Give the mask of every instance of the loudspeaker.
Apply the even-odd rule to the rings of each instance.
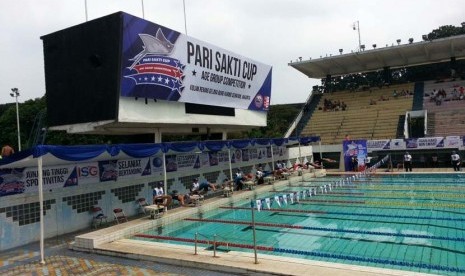
[[[40,37],[43,41],[45,72],[46,93],[48,125],[53,126],[115,119],[117,115],[117,105],[119,97],[120,69],[122,30],[122,14],[119,12]]]

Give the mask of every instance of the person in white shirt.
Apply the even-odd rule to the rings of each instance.
[[[412,169],[412,156],[408,153],[410,152],[406,152],[404,156],[404,167],[406,172],[410,171],[411,173]]]
[[[191,191],[192,194],[198,194],[202,192],[202,191],[206,193],[210,187],[214,192],[216,189],[216,188],[214,184],[207,182],[209,181],[204,181],[201,183],[199,183],[198,178],[194,178],[193,181]]]
[[[264,173],[262,167],[259,167],[256,172],[256,175],[257,185],[259,185],[264,183]]]
[[[161,180],[155,187],[153,191],[153,202],[155,203],[159,203],[163,201],[162,196],[164,196],[164,192],[163,188],[164,184]]]
[[[461,159],[459,155],[460,154],[457,154],[454,150],[451,155],[451,162],[454,169],[454,171],[460,171]]]

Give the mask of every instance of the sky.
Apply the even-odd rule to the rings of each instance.
[[[88,20],[95,19],[118,11],[122,11],[183,33],[186,25],[188,35],[273,67],[271,104],[302,103],[307,99],[313,85],[320,84],[320,79],[310,79],[287,64],[291,61],[296,61],[300,57],[306,59],[339,54],[341,48],[347,53],[358,48],[358,31],[352,29],[354,22],[359,22],[361,43],[369,49],[374,42],[379,46],[395,44],[397,39],[401,39],[402,43],[408,43],[409,37],[420,42],[422,36],[443,25],[451,25],[458,26],[465,21],[465,6],[463,0],[389,0],[362,0],[200,0],[185,0],[186,22],[184,18],[183,0],[10,0],[0,0],[0,58],[3,64],[0,68],[0,104],[15,102],[14,98],[10,96],[11,88],[18,88],[20,93],[19,102],[41,97],[45,94],[45,84],[42,42],[39,37],[86,21],[86,2]]]

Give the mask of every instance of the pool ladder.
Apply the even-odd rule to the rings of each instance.
[[[214,240],[210,241],[210,237],[201,234],[197,232],[196,231],[195,236],[194,255],[198,255],[198,237],[199,235],[207,239],[208,243],[208,244],[212,243],[213,249],[213,257],[218,257],[216,253],[217,243],[217,237],[220,237],[226,240],[225,238],[220,236],[216,234],[213,235],[213,239]],[[227,249],[229,249],[229,244],[227,241],[226,244]]]

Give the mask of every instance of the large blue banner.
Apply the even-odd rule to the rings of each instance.
[[[264,111],[269,109],[271,97],[271,79],[272,71],[271,67],[185,35],[154,23],[123,13],[123,26],[121,96],[128,97],[185,102]]]
[[[360,171],[365,169],[365,162],[367,155],[367,140],[344,140],[343,143],[344,161],[345,167],[345,171]],[[357,163],[353,162],[353,158],[357,158]]]

